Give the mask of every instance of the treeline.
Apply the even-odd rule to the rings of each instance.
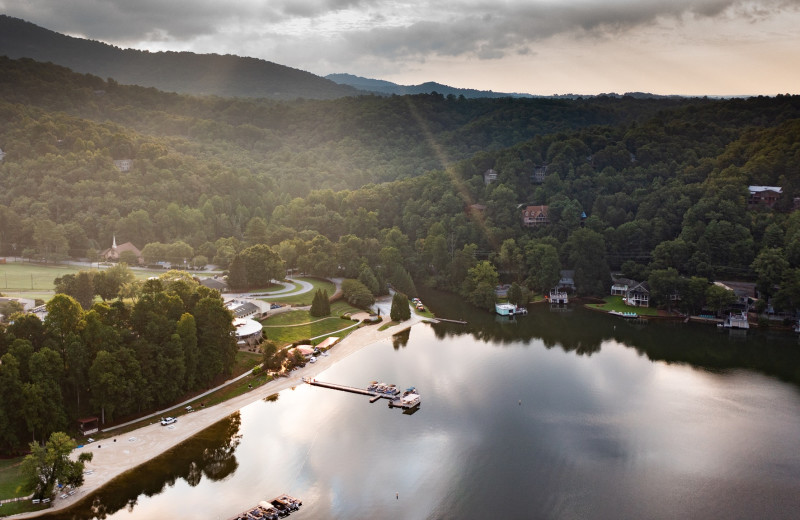
[[[11,453],[24,449],[31,440],[42,442],[53,432],[74,429],[78,418],[96,415],[106,422],[156,409],[171,403],[186,393],[207,388],[220,378],[231,374],[237,348],[230,310],[225,307],[218,292],[203,287],[181,273],[169,272],[159,278],[144,281],[134,295],[132,305],[118,299],[110,303],[96,303],[86,312],[74,298],[60,293],[46,304],[48,314],[42,323],[36,315],[19,315],[8,325],[0,329],[0,453]]]

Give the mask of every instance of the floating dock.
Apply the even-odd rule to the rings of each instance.
[[[302,380],[309,385],[351,393],[368,396],[370,397],[369,402],[373,403],[381,399],[385,399],[389,400],[389,408],[395,408],[412,409],[420,406],[421,399],[419,394],[413,386],[402,393],[395,385],[389,385],[373,381],[367,389],[319,381],[307,377]]]

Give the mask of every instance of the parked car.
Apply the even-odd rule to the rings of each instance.
[[[173,417],[166,417],[161,419],[161,426],[165,426],[173,424],[177,422],[177,418]]]

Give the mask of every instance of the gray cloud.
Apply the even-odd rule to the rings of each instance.
[[[786,9],[797,9],[800,0],[578,0],[549,1],[511,0],[500,3],[484,0],[423,1],[403,0],[185,0],[0,0],[0,9],[7,14],[20,17],[56,31],[82,35],[123,46],[152,41],[176,48],[195,49],[201,52],[227,52],[245,54],[244,50],[263,49],[262,53],[246,53],[282,62],[284,56],[262,54],[280,49],[290,55],[317,54],[316,61],[345,63],[368,54],[376,58],[400,60],[422,60],[432,56],[454,57],[467,56],[483,59],[499,59],[508,55],[535,52],[537,42],[562,35],[584,38],[609,38],[665,20],[681,21],[690,18],[736,17],[746,21],[757,21]],[[333,13],[358,13],[364,20],[355,26],[327,27],[324,34],[313,34],[313,25]],[[311,33],[302,35],[281,33],[288,23],[309,24]],[[288,46],[300,44],[308,48],[291,50]],[[210,49],[217,43],[220,50]]]

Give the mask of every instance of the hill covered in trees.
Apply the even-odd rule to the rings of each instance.
[[[655,99],[632,96],[579,99],[470,99],[438,95],[349,97],[335,100],[282,102],[184,96],[124,85],[35,61],[1,59],[0,64],[0,145],[7,154],[0,168],[0,253],[80,257],[107,244],[111,235],[144,247],[146,262],[162,260],[169,248],[147,244],[180,245],[182,259],[189,253],[224,267],[247,246],[269,244],[289,267],[324,276],[338,275],[374,281],[379,289],[387,280],[410,287],[408,279],[475,295],[499,280],[512,281],[535,291],[547,290],[559,268],[575,269],[580,293],[603,295],[608,288],[610,270],[622,270],[629,278],[662,282],[661,295],[676,288],[680,279],[744,278],[757,280],[764,296],[775,295],[783,308],[793,309],[800,300],[800,244],[794,198],[800,195],[800,97],[784,96],[743,99]],[[783,196],[774,208],[748,205],[748,185],[781,186]],[[528,205],[548,206],[549,224],[530,228],[522,226],[521,210]],[[129,171],[120,171],[113,160],[132,159]],[[490,168],[497,176],[488,183],[484,175]]]
[[[240,97],[283,99],[307,98],[312,99],[329,99],[356,94],[356,90],[304,71],[259,59],[231,55],[199,54],[188,52],[151,52],[120,48],[97,41],[67,36],[6,15],[0,15],[0,54],[13,58],[31,58],[39,61],[56,63],[83,73],[90,73],[105,78],[113,78],[118,82],[158,88],[166,91],[195,94]]]

